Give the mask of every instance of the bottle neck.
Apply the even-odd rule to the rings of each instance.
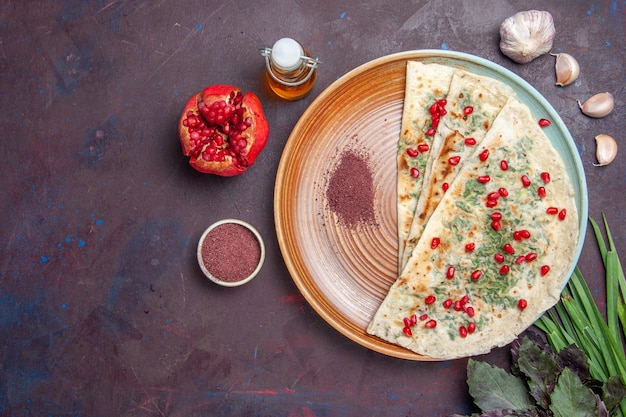
[[[313,74],[319,63],[317,59],[310,58],[306,56],[301,57],[301,63],[295,70],[287,71],[282,70],[275,65],[274,64],[271,58],[271,49],[267,48],[261,50],[261,54],[265,57],[266,63],[266,68],[268,73],[275,81],[288,86],[298,86],[307,82]]]

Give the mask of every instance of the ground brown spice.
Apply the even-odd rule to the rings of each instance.
[[[372,175],[367,158],[353,151],[347,151],[342,154],[338,164],[330,176],[326,192],[329,208],[338,216],[339,220],[344,226],[353,227],[359,224],[375,222],[374,209],[374,189]]]
[[[217,279],[227,282],[236,282],[248,277],[256,268],[259,263],[261,254],[260,245],[255,235],[248,229],[240,224],[232,223],[225,223],[217,226],[208,233],[203,242],[201,250],[202,260],[208,271]]]

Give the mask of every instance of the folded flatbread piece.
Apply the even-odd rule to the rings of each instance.
[[[425,169],[429,152],[419,152],[417,156],[409,156],[408,152],[416,152],[419,144],[425,144],[430,148],[434,136],[425,135],[431,125],[431,116],[429,109],[433,103],[446,97],[454,71],[452,67],[436,64],[425,64],[415,61],[407,62],[405,94],[401,126],[401,133],[398,144],[397,163],[397,176],[398,248],[398,260],[399,264],[410,229],[415,208],[420,193]],[[415,174],[411,172],[417,170]]]
[[[496,119],[482,142],[468,158],[431,216],[402,273],[392,286],[367,328],[368,333],[433,359],[450,359],[486,353],[495,347],[508,344],[557,302],[568,277],[567,273],[573,259],[578,235],[578,218],[573,189],[564,164],[526,105],[511,97]],[[486,149],[490,156],[484,161],[478,156]]]
[[[454,74],[447,97],[446,115],[442,117],[435,135],[425,170],[423,182],[415,209],[401,261],[399,270],[402,271],[416,244],[426,223],[444,195],[444,184],[451,184],[467,158],[475,150],[491,127],[493,121],[511,96],[515,95],[514,90],[504,83],[489,77],[479,75],[457,69]]]

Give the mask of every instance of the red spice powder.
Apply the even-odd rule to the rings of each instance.
[[[329,207],[338,217],[344,226],[353,227],[361,223],[375,223],[374,208],[374,188],[371,170],[368,164],[368,159],[353,151],[346,151],[341,156],[339,163],[330,176],[326,192]]]
[[[260,245],[256,237],[248,228],[236,223],[225,223],[217,226],[208,233],[203,242],[201,249],[202,261],[209,272],[217,279],[227,282],[235,282],[246,278],[254,271],[259,264],[261,253]]]

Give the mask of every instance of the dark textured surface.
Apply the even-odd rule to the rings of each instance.
[[[315,96],[348,70],[383,55],[413,49],[450,49],[478,55],[509,68],[535,86],[560,113],[575,139],[588,178],[590,215],[598,220],[605,211],[622,259],[626,259],[624,199],[626,165],[624,101],[626,8],[622,1],[381,1],[95,1],[1,1],[0,15],[0,414],[10,416],[45,415],[98,416],[440,416],[473,411],[465,382],[466,360],[424,363],[394,359],[366,350],[329,327],[304,301],[287,272],[276,239],[273,217],[273,186],[281,152],[292,128]],[[250,171],[236,178],[201,175],[190,168],[181,153],[175,126],[186,99],[204,86],[225,82],[259,94],[271,127],[269,143]],[[258,278],[237,289],[220,288],[204,279],[195,261],[196,240],[209,224],[227,216],[252,222],[266,239],[267,260]],[[499,23],[515,12],[534,8],[551,11],[557,30],[553,49],[575,55],[581,66],[580,80],[564,89],[554,86],[554,58],[547,55],[521,67],[499,53]],[[258,51],[284,35],[298,39],[323,62],[313,94],[298,102],[286,102],[273,97],[262,84],[263,60]],[[592,120],[581,115],[575,101],[606,90],[616,95],[616,110],[606,119]],[[603,272],[593,236],[589,233],[579,265],[601,303]],[[612,165],[595,168],[595,134],[612,134],[623,147]],[[509,350],[503,347],[479,359],[506,366]]]

